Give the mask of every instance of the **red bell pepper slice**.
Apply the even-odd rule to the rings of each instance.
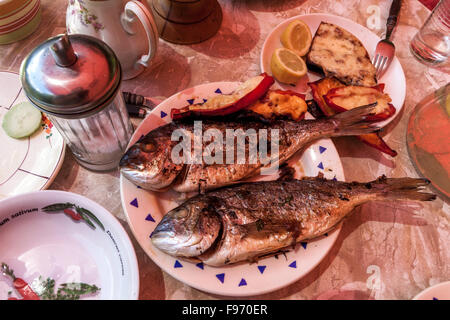
[[[397,152],[389,147],[379,134],[379,132],[374,132],[376,133],[371,133],[358,136],[357,137],[360,141],[381,151],[382,152],[394,157],[397,155]]]
[[[319,107],[322,111],[324,115],[328,117],[332,116],[336,114],[335,110],[334,110],[327,105],[323,97],[325,95],[332,89],[341,87],[345,86],[344,84],[335,78],[331,77],[327,77],[316,81],[308,83],[308,85],[311,89],[313,98],[316,102]]]
[[[171,117],[175,120],[194,115],[201,116],[224,116],[238,111],[252,104],[265,95],[274,82],[274,78],[265,73],[248,80],[244,83],[231,94],[229,95],[222,95],[214,97],[203,103],[190,105],[184,107],[180,109],[171,109]]]
[[[383,93],[384,83],[371,88],[356,86],[350,86],[335,88],[328,91],[323,97],[324,100],[327,106],[337,112],[342,112],[347,111],[359,106],[368,104],[378,102],[378,111],[377,113],[366,118],[369,121],[377,122],[378,121],[384,120],[392,116],[396,111],[395,107],[389,103],[391,100],[389,96]]]
[[[335,94],[338,89],[346,86],[334,78],[324,78],[314,82],[308,83],[312,91],[313,98],[326,117],[329,117],[341,112],[347,111],[347,109],[333,103],[325,98],[329,95]],[[364,143],[375,148],[380,151],[385,153],[393,157],[397,156],[397,152],[389,147],[379,134],[378,132],[357,136],[357,138]],[[394,106],[389,103],[387,108],[381,113],[367,117],[367,120],[372,121],[378,121],[386,119],[393,115],[396,111]],[[385,84],[381,83],[371,88],[381,93],[384,93]],[[331,106],[328,105],[329,102]]]

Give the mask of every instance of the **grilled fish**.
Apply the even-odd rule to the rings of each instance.
[[[276,163],[281,165],[298,151],[315,140],[336,136],[359,135],[377,130],[364,120],[367,116],[373,113],[375,105],[368,105],[338,114],[331,118],[316,120],[303,120],[298,122],[286,120],[261,121],[251,117],[233,118],[229,121],[223,119],[217,120],[211,119],[202,121],[202,128],[204,132],[210,130],[218,130],[224,138],[229,130],[236,132],[241,132],[243,137],[246,131],[252,128],[256,132],[264,128],[267,133],[267,143],[271,144],[272,133],[277,132],[278,152],[269,150],[267,160],[257,158],[253,162],[248,160],[244,163],[237,161],[236,154],[238,147],[235,148],[234,161],[227,161],[225,151],[220,162],[207,164],[204,159],[197,163],[178,163],[172,159],[172,152],[179,141],[172,141],[171,137],[175,130],[182,129],[194,141],[194,120],[170,123],[152,131],[142,138],[127,151],[120,161],[120,171],[124,176],[135,184],[145,189],[155,191],[165,191],[169,186],[179,192],[195,192],[201,190],[208,190],[233,184],[258,174],[265,168]],[[248,156],[250,148],[256,147],[260,151],[260,139],[255,142],[254,146],[249,138],[245,143],[245,152]],[[203,153],[208,144],[203,140],[201,147]],[[223,139],[222,150],[227,150],[226,139]],[[192,143],[193,150],[196,143]]]
[[[385,200],[406,199],[422,201],[434,200],[436,195],[419,191],[430,182],[426,179],[404,178],[387,178],[383,176],[374,181],[366,183],[349,183],[319,178],[308,178],[301,180],[295,180],[246,183],[236,186],[227,187],[195,196],[166,214],[156,227],[151,237],[153,245],[169,255],[199,260],[208,265],[221,266],[246,260],[253,261],[260,257],[273,253],[296,243],[321,236],[332,229],[351,213],[355,207],[372,200]]]

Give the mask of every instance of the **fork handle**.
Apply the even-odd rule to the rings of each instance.
[[[401,6],[401,0],[393,0],[390,8],[389,15],[386,25],[386,39],[389,39],[393,30],[397,23],[398,16]]]

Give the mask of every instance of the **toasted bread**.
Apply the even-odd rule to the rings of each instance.
[[[371,62],[368,54],[362,43],[351,33],[342,28],[330,23],[322,22],[321,23],[312,41],[312,44],[306,60],[308,65],[311,70],[321,70],[326,77],[333,76],[348,85],[354,85],[371,87],[377,85],[376,72],[375,68]]]

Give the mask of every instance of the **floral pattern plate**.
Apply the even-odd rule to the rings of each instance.
[[[27,138],[19,139],[14,139],[8,136],[0,125],[0,146],[2,151],[0,158],[0,199],[10,196],[28,192],[46,189],[53,181],[59,171],[64,159],[65,151],[65,144],[61,135],[47,118],[43,114],[42,128],[37,130],[33,135]],[[24,101],[28,101],[22,88],[19,76],[18,74],[9,72],[0,72],[0,124],[2,123],[3,117],[6,113],[13,105]]]
[[[345,18],[332,15],[318,13],[305,15],[295,16],[284,21],[274,28],[267,37],[262,48],[260,59],[260,67],[262,71],[271,74],[270,63],[271,57],[275,49],[282,47],[280,37],[284,29],[294,20],[303,20],[309,27],[313,37],[318,27],[322,21],[332,23],[345,29],[350,32],[360,40],[366,49],[371,58],[380,39],[375,33],[357,23]],[[394,57],[392,63],[379,81],[377,82],[385,84],[385,92],[392,98],[392,103],[396,109],[395,115],[384,121],[377,123],[378,126],[383,127],[392,121],[396,115],[400,114],[404,103],[406,92],[406,82],[404,73],[401,65],[397,57]],[[306,82],[312,82],[321,78],[317,75],[309,71],[299,82],[295,87],[276,82],[281,88],[293,90],[302,93],[311,92]]]
[[[112,214],[95,202],[80,195],[68,192],[52,190],[44,190],[10,197],[0,201],[0,263],[5,263],[13,270],[16,277],[24,279],[39,296],[41,288],[39,277],[54,279],[56,289],[64,283],[83,283],[98,286],[101,290],[93,295],[81,296],[82,299],[120,300],[137,299],[139,292],[139,275],[136,255],[132,244],[124,228]],[[11,279],[0,274],[0,301],[11,297],[22,298],[12,287]],[[80,208],[74,212],[82,211],[82,220],[74,214],[67,214],[62,210],[43,210],[48,206],[56,203],[73,204]]]
[[[219,268],[190,262],[173,257],[161,252],[152,245],[149,237],[152,232],[165,213],[177,206],[180,195],[172,191],[161,193],[147,191],[136,186],[121,175],[120,184],[122,204],[129,224],[134,235],[143,249],[154,262],[166,272],[175,278],[197,289],[216,294],[228,296],[247,296],[261,294],[276,290],[295,282],[314,268],[326,255],[333,245],[340,231],[340,226],[333,231],[322,237],[309,242],[304,242],[297,245],[295,249],[285,254],[262,259],[257,263],[242,263]],[[210,97],[222,93],[226,94],[231,92],[240,84],[235,82],[219,82],[205,84],[194,87],[174,95],[163,102],[148,115],[136,130],[131,140],[130,145],[134,144],[141,136],[158,127],[170,122],[170,110],[190,104],[202,102]],[[327,178],[332,179],[345,180],[341,163],[338,154],[332,141],[328,139],[323,139],[314,144],[289,162],[296,170],[296,177],[307,176],[316,176],[320,171]]]

